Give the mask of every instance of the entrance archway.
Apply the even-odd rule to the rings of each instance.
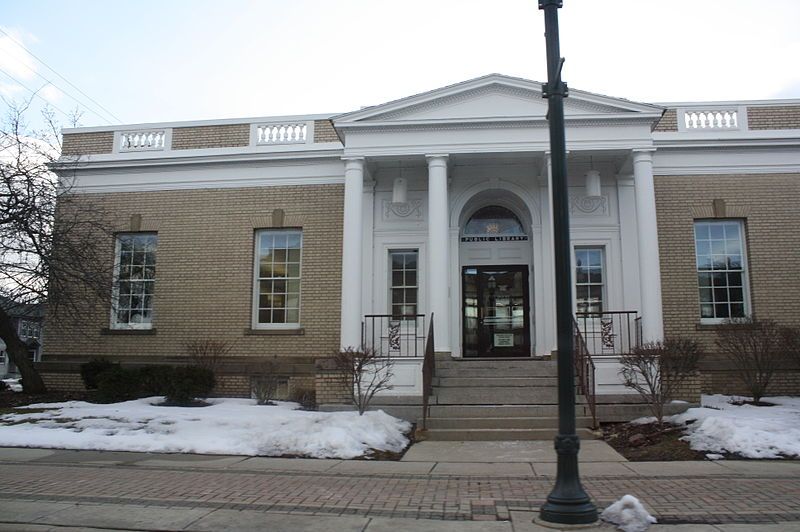
[[[463,357],[512,357],[531,356],[533,323],[531,279],[532,248],[529,236],[530,216],[524,203],[509,191],[487,191],[471,199],[464,208],[459,241],[459,264],[461,276],[461,351]]]

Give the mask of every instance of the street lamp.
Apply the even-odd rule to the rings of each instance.
[[[558,8],[562,7],[562,0],[539,0],[539,9],[544,10],[548,81],[542,90],[542,96],[548,99],[548,115],[552,169],[552,196],[554,233],[558,376],[559,432],[555,439],[555,447],[557,454],[557,474],[555,486],[540,510],[540,520],[562,524],[587,524],[597,521],[597,510],[580,483],[578,467],[579,438],[576,433],[575,404],[575,386],[572,301],[571,286],[571,260],[566,163],[563,98],[567,97],[567,85],[560,79],[563,60],[560,56],[558,24]]]

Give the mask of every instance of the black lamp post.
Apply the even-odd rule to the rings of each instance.
[[[539,0],[539,9],[544,10],[548,81],[543,88],[543,97],[548,99],[548,115],[552,172],[552,187],[554,235],[558,374],[559,432],[555,439],[555,447],[557,454],[557,474],[555,486],[540,511],[540,518],[545,521],[563,524],[587,524],[597,521],[597,510],[580,483],[578,465],[579,438],[576,433],[575,404],[575,384],[571,276],[570,243],[563,98],[567,97],[567,85],[560,79],[563,60],[560,56],[558,25],[558,10],[562,5],[562,0]]]

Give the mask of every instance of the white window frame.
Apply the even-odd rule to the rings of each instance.
[[[416,247],[392,247],[388,249],[387,258],[388,263],[387,268],[388,275],[387,282],[388,291],[387,298],[388,313],[394,320],[393,297],[393,292],[394,287],[392,278],[393,272],[392,253],[415,253],[417,258],[417,265],[415,270],[416,274],[416,285],[413,287],[416,291],[416,303],[414,303],[416,309],[415,316],[423,314],[420,310],[420,250]],[[403,285],[402,289],[407,289],[411,287]]]
[[[710,325],[723,324],[731,318],[707,318],[702,317],[700,294],[700,282],[699,278],[700,272],[697,265],[697,239],[695,229],[696,223],[713,223],[728,224],[735,223],[739,225],[739,232],[741,249],[742,271],[742,283],[744,314],[745,318],[752,316],[750,292],[748,255],[747,244],[745,233],[746,226],[744,218],[719,218],[705,219],[701,218],[693,220],[692,227],[692,234],[694,253],[695,292],[697,299],[696,311],[698,312],[699,320],[702,325]],[[728,272],[732,270],[703,270],[712,273],[716,271]]]
[[[601,313],[609,310],[608,299],[608,270],[607,266],[608,262],[607,254],[608,254],[607,246],[600,244],[577,244],[573,246],[572,262],[573,296],[573,306],[574,312],[578,313],[578,307],[577,288],[578,284],[577,275],[577,252],[583,250],[600,250],[601,256],[601,274],[602,278],[601,289]],[[588,282],[583,284],[589,286]]]
[[[121,249],[121,237],[130,236],[156,236],[156,269],[158,265],[158,232],[124,232],[115,234],[115,254],[113,278],[110,326],[111,329],[120,330],[148,330],[154,328],[155,316],[155,296],[153,290],[153,301],[152,314],[150,322],[144,323],[118,322],[117,307],[119,295],[119,280]],[[157,277],[152,280],[154,284]]]
[[[302,302],[303,279],[303,259],[304,237],[302,228],[283,228],[277,229],[265,228],[254,231],[253,262],[253,277],[251,311],[251,328],[255,330],[292,330],[302,328],[303,300]],[[298,321],[290,323],[260,323],[259,318],[260,272],[260,248],[259,244],[261,235],[266,233],[277,234],[299,234],[300,238],[300,251],[299,274],[298,279],[300,283],[298,298]]]

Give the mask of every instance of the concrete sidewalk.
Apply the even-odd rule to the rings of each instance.
[[[550,442],[424,442],[414,445],[400,462],[293,459],[254,457],[0,448],[0,530],[66,530],[62,527],[139,530],[332,530],[537,531],[531,520],[554,484],[555,458]],[[602,442],[582,441],[581,468],[583,484],[601,509],[628,492],[638,497],[661,522],[670,524],[670,530],[800,530],[800,461],[628,462]]]

